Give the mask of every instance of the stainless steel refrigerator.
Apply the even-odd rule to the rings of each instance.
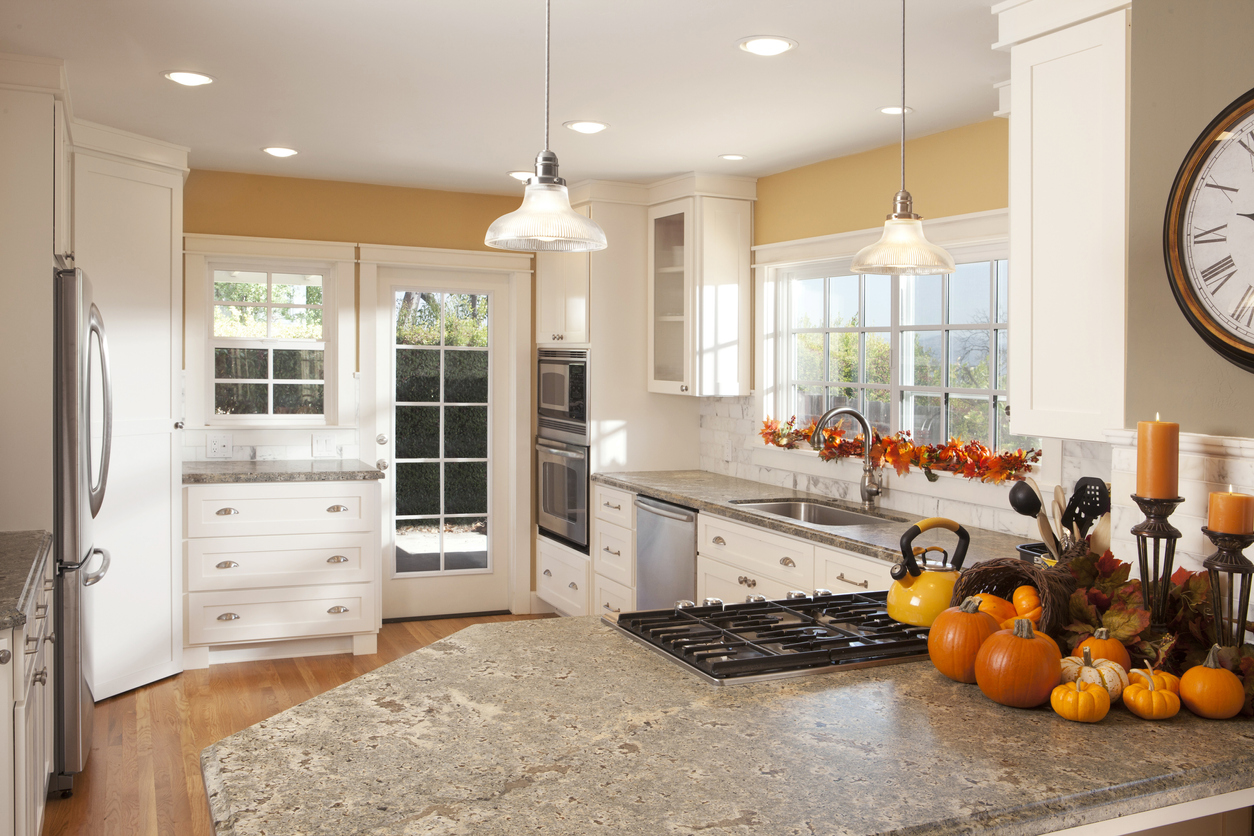
[[[82,771],[90,751],[94,700],[83,673],[84,644],[81,615],[82,589],[100,581],[109,569],[110,553],[93,540],[93,521],[104,499],[109,467],[112,415],[112,395],[109,377],[108,346],[101,313],[92,300],[92,285],[81,269],[69,268],[59,259],[54,271],[55,455],[55,555],[57,560],[54,633],[56,697],[56,765],[48,789],[70,795],[74,775]]]

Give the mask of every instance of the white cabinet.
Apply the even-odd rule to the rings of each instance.
[[[598,614],[636,611],[636,553],[634,493],[599,484],[593,484],[593,510],[591,526],[592,561],[595,574],[594,611]]]
[[[380,620],[380,536],[378,528],[379,488],[377,482],[335,482],[198,485],[186,487],[185,602],[189,667],[204,667],[218,655],[233,661],[250,652],[268,657],[309,653],[310,645],[281,644],[299,639],[351,639],[352,653],[375,653]],[[327,648],[348,650],[342,642]]]
[[[658,393],[710,396],[740,396],[749,392],[748,348],[751,338],[749,315],[750,285],[751,202],[744,200],[693,195],[650,207],[648,233],[648,346],[649,390]]]
[[[815,587],[828,589],[835,593],[885,590],[891,586],[890,563],[825,546],[816,546]]]
[[[536,561],[537,573],[536,591],[538,597],[555,607],[560,614],[568,616],[580,616],[589,614],[590,608],[589,602],[591,567],[588,557],[570,548],[543,537],[536,537],[537,557]]]
[[[536,305],[535,337],[537,344],[565,343],[589,343],[589,305],[590,257],[588,253],[570,253],[536,252]],[[574,210],[586,216],[591,215],[587,206]]]
[[[49,552],[34,579],[37,586],[24,608],[25,623],[0,637],[0,649],[12,654],[10,662],[0,669],[0,696],[11,709],[12,723],[0,733],[13,757],[0,768],[0,833],[13,833],[19,836],[40,836],[49,777],[53,769],[54,703],[52,628],[53,593],[52,560]]]

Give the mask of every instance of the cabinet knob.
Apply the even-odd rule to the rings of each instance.
[[[330,506],[326,509],[328,513],[340,513],[347,512],[350,510],[347,506],[340,504]]]
[[[550,569],[546,569],[543,571],[543,575],[548,577],[552,577],[552,573]]]
[[[39,635],[27,635],[25,638],[25,652],[27,655],[31,655],[37,652],[40,641]]]
[[[721,536],[715,536],[711,542],[715,545],[723,546],[727,544],[726,543],[725,539]]]
[[[326,559],[327,564],[339,564],[348,563],[350,559],[346,556],[340,555],[334,555]]]
[[[568,584],[568,588],[578,591],[578,587],[576,583],[572,581]]]
[[[12,654],[9,650],[5,649],[0,651],[0,665],[4,665],[9,663],[12,658]]]
[[[841,572],[836,579],[852,585],[858,587],[869,589],[869,579],[860,583],[852,581],[851,579],[846,578],[843,572]]]
[[[239,515],[240,513],[237,509],[227,507],[219,509],[214,513],[219,516],[224,516]]]
[[[231,621],[238,620],[241,618],[238,614],[231,612],[227,612],[217,616],[217,620],[226,622],[227,621]]]
[[[33,679],[36,682],[42,685],[46,685],[47,681],[47,667],[34,674]]]
[[[685,393],[689,391],[689,389],[688,385],[681,385],[680,390],[681,392],[685,392]]]
[[[780,559],[779,563],[785,567],[794,568],[796,567],[796,563],[792,558],[785,556]]]
[[[238,568],[239,564],[232,560],[225,560],[216,564],[216,569],[229,569]]]
[[[337,605],[328,609],[327,612],[329,614],[343,614],[349,612],[349,608],[341,605]]]
[[[747,576],[738,576],[738,583],[742,584],[749,588],[753,588],[756,587],[756,579],[751,578]]]
[[[179,421],[174,423],[174,428],[179,430],[184,429],[184,425],[185,426],[183,421]]]

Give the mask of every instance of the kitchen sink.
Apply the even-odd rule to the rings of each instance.
[[[802,522],[825,526],[845,526],[879,524],[893,520],[866,514],[854,512],[807,500],[790,500],[786,501],[732,501],[737,507],[775,515]]]

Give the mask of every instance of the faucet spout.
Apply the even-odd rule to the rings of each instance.
[[[812,449],[821,450],[823,445],[823,430],[830,424],[838,423],[840,418],[847,416],[853,418],[860,424],[864,439],[864,458],[863,473],[860,483],[860,493],[863,510],[875,510],[875,498],[883,493],[880,479],[871,462],[872,431],[868,421],[862,413],[852,407],[838,407],[827,410],[818,420],[810,441]]]

